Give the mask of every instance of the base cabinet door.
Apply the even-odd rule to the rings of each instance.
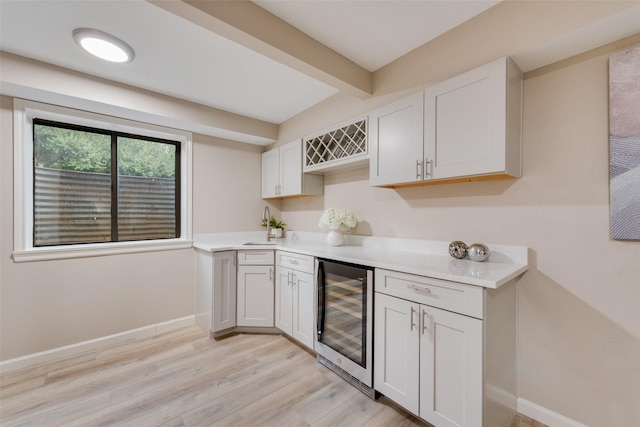
[[[218,252],[213,254],[213,263],[212,279],[213,283],[212,324],[211,332],[215,333],[236,326],[236,251],[228,251],[226,252]]]
[[[421,305],[419,314],[421,327],[420,346],[420,417],[438,427],[482,427],[483,377],[482,369],[483,363],[482,324],[481,320],[424,305]]]
[[[482,320],[379,293],[375,295],[374,388],[408,410],[437,427],[483,427],[483,365]]]
[[[276,266],[276,273],[275,306],[275,326],[290,336],[293,334],[293,309],[292,270],[284,267]]]
[[[313,274],[296,269],[276,265],[275,317],[275,326],[308,348],[313,349],[315,326],[314,302],[315,298],[315,283]],[[301,265],[301,260],[285,258],[283,262],[291,261],[295,264]],[[309,258],[309,265],[313,265],[312,258]]]
[[[313,349],[315,325],[314,320],[314,299],[315,295],[314,286],[314,277],[312,274],[300,272],[293,272],[292,285],[292,289],[293,293],[292,298],[293,305],[292,310],[292,337],[309,348]]]
[[[238,270],[237,297],[237,326],[273,327],[274,323],[274,288],[273,290],[274,275],[273,266],[247,266],[239,265]]]
[[[402,299],[376,293],[374,317],[375,325],[374,355],[374,381],[375,389],[416,415],[419,415],[419,332],[417,324],[419,305]]]

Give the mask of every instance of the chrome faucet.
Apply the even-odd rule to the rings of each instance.
[[[271,241],[271,232],[270,217],[271,219],[270,211],[268,206],[265,206],[264,210],[263,211],[263,215],[262,224],[266,224],[267,234],[267,241]]]

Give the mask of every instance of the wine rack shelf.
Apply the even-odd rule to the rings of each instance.
[[[367,135],[367,122],[366,117],[364,117],[333,130],[327,131],[321,134],[305,138],[304,143],[305,158],[304,169],[305,172],[329,170],[337,166],[339,167],[368,158]]]

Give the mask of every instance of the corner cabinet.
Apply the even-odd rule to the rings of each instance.
[[[323,176],[311,174],[303,173],[302,162],[302,140],[296,140],[289,143],[268,151],[262,154],[262,198],[273,198],[297,196],[312,195],[322,195],[324,188]]]
[[[314,257],[281,251],[276,251],[276,278],[275,301],[275,326],[282,331],[310,349],[313,349],[315,325],[314,320],[315,283],[314,278]]]
[[[203,331],[211,337],[219,336],[227,330],[236,326],[236,251],[212,252],[196,249],[196,268],[195,277],[196,281],[195,304],[195,312],[196,322]]]
[[[237,274],[237,326],[260,327],[274,327],[274,250],[248,250],[237,252],[238,261]]]
[[[370,171],[370,181],[372,186],[391,186],[420,183],[462,181],[492,178],[521,177],[521,137],[522,73],[510,59],[502,58],[438,84],[405,98],[372,111],[369,116],[369,127],[371,158]]]
[[[515,329],[516,297],[514,284],[506,284],[495,290],[393,271],[376,269],[374,323],[374,387],[378,391],[416,415],[437,427],[508,427],[516,411],[515,368],[516,360]]]

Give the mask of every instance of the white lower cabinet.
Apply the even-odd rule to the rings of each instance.
[[[482,426],[482,321],[469,317],[427,306],[420,305],[418,314],[420,331],[420,417],[437,426]]]
[[[196,273],[195,312],[196,322],[205,333],[215,337],[222,331],[236,327],[236,251],[213,252],[196,250]]]
[[[419,415],[419,398],[420,338],[419,329],[414,323],[415,313],[419,305],[402,299],[376,293],[375,297],[374,318],[375,331],[374,350],[374,383],[375,389],[416,415]]]
[[[237,326],[264,327],[274,327],[274,251],[270,250],[264,251],[250,250],[252,251],[238,251],[237,292]]]
[[[313,348],[313,343],[315,327],[314,322],[314,301],[315,291],[313,269],[313,257],[277,251],[275,302],[275,326],[285,333],[311,349]],[[300,267],[289,267],[292,265]]]
[[[274,266],[238,266],[238,272],[237,295],[237,326],[274,327]]]
[[[377,269],[374,320],[374,388],[409,411],[437,427],[508,427],[515,414],[515,286],[508,284],[497,290],[485,290],[482,298],[478,298],[473,288],[460,284],[457,297],[451,293],[458,284],[424,277]],[[432,306],[440,304],[450,306],[453,298],[476,303],[481,319]]]

